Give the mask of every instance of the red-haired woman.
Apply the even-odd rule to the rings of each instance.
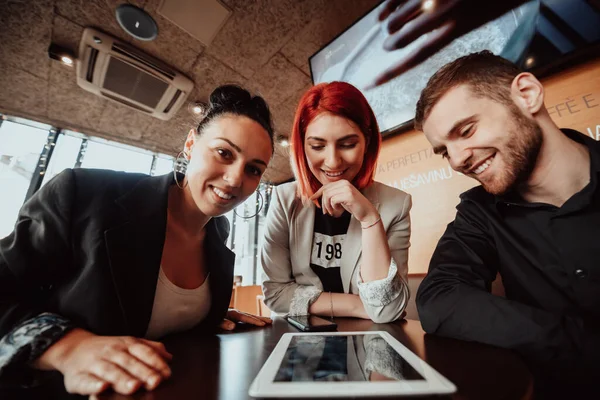
[[[263,287],[266,305],[275,312],[296,315],[348,316],[370,319],[381,324],[401,318],[409,297],[407,283],[407,265],[410,231],[410,219],[411,197],[407,193],[373,181],[381,141],[379,129],[373,112],[363,94],[352,85],[342,82],[315,85],[303,96],[297,109],[291,139],[292,162],[297,181],[275,187],[270,206],[261,258],[265,276]]]

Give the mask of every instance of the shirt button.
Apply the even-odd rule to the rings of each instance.
[[[578,269],[574,271],[575,276],[582,279],[587,277],[587,274],[585,270],[581,269]]]

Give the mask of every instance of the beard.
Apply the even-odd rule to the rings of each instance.
[[[527,181],[531,175],[535,167],[543,141],[543,137],[541,128],[538,123],[526,117],[515,105],[511,105],[510,110],[512,125],[508,133],[508,138],[506,147],[503,156],[505,167],[502,173],[488,181],[480,181],[484,189],[488,192],[494,195],[503,195],[519,186]]]

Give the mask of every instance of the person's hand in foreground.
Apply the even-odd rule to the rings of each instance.
[[[417,40],[423,35],[428,34],[418,46],[387,69],[379,74],[367,85],[367,89],[381,85],[391,80],[419,64],[457,38],[486,23],[499,17],[514,8],[526,2],[528,0],[512,0],[492,1],[470,0],[388,0],[382,8],[378,18],[384,25],[388,35],[383,45],[385,50],[392,51],[404,48]]]
[[[97,394],[109,388],[120,394],[131,394],[143,387],[149,390],[153,390],[164,380],[170,377],[171,371],[167,363],[172,359],[172,355],[168,352],[162,343],[138,338],[121,336],[99,336],[81,329],[74,329],[45,351],[39,359],[34,363],[34,367],[43,370],[58,370],[63,374],[65,387],[68,392],[84,395]]]

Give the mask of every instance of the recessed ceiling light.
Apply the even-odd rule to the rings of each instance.
[[[288,137],[287,137],[283,135],[278,135],[276,139],[278,144],[283,147],[289,147],[290,144],[289,141]]]
[[[203,111],[203,107],[199,105],[195,105],[194,107],[193,105],[192,112],[195,114],[201,114]]]
[[[74,54],[72,50],[65,47],[60,46],[54,43],[51,43],[48,49],[48,54],[50,58],[59,61],[65,65],[71,67],[74,65],[74,61],[75,59]]]

